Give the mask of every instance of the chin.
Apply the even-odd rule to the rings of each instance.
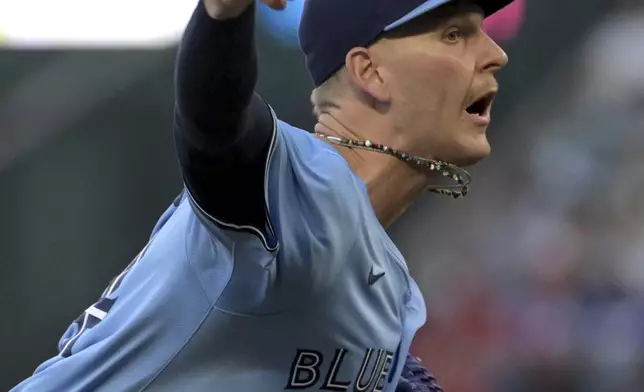
[[[461,148],[449,162],[462,167],[472,166],[473,165],[488,157],[491,152],[491,147],[486,138],[483,140],[479,140],[475,143],[469,143]]]

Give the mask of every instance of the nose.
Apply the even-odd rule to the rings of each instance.
[[[484,38],[482,43],[481,58],[481,70],[484,72],[496,73],[507,65],[508,61],[508,56],[502,48],[490,37],[484,33]]]

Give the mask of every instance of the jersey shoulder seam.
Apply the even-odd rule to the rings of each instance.
[[[157,373],[153,376],[151,380],[142,387],[138,392],[143,392],[149,388],[154,382],[190,342],[201,328],[206,320],[212,312],[215,304],[210,299],[190,260],[190,258],[184,243],[184,250],[187,264],[191,274],[196,281],[203,296],[209,306],[203,317],[191,334],[181,346],[168,359],[160,368]],[[211,245],[213,245],[209,235],[208,237]]]
[[[151,380],[142,387],[138,392],[143,392],[149,388],[158,378],[163,372],[172,362],[185,348],[190,342],[201,328],[206,320],[211,314],[213,309],[213,305],[212,304],[206,312],[204,316],[195,329],[188,338],[181,346],[160,368],[157,373],[153,376]]]

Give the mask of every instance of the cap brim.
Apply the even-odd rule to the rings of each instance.
[[[389,31],[402,25],[403,24],[445,4],[446,4],[454,0],[427,0],[419,6],[394,22],[386,26],[383,31]],[[474,0],[483,10],[486,17],[491,15],[514,1],[515,0]]]

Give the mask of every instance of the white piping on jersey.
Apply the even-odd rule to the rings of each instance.
[[[146,252],[149,246],[151,245],[153,238],[151,238],[145,246],[124,270],[116,277],[105,291],[101,297],[106,297],[112,294],[120,284],[120,283],[125,276],[131,269],[143,256]]]
[[[102,321],[106,317],[107,313],[99,309],[94,306],[90,306],[86,311],[89,315],[93,316],[101,320]]]
[[[83,321],[78,331],[71,337],[67,341],[63,347],[59,352],[63,353],[67,351],[68,347],[72,344],[88,329],[87,324],[90,316],[95,317],[102,321],[107,316],[107,312],[103,311],[92,305],[84,311]],[[131,269],[143,256],[152,242],[153,237],[131,262],[113,281],[100,297],[104,298],[112,294],[120,284],[120,283]]]
[[[186,183],[184,183],[191,201],[199,210],[203,214],[212,221],[221,226],[237,230],[250,231],[259,237],[265,249],[270,252],[276,251],[279,247],[279,242],[276,237],[276,246],[271,247],[263,231],[255,227],[247,225],[237,225],[225,222],[218,219],[211,215],[200,206],[196,201]],[[267,220],[268,229],[275,238],[276,236],[270,218],[268,202],[268,179],[270,163],[275,150],[277,134],[277,118],[272,108],[268,105],[273,121],[273,128],[269,150],[266,158],[264,180],[264,192],[265,212]]]
[[[70,346],[81,336],[83,332],[87,330],[87,325],[89,318],[90,315],[87,310],[86,310],[83,317],[83,321],[79,329],[65,344],[61,350],[59,350],[59,353],[65,353]]]

